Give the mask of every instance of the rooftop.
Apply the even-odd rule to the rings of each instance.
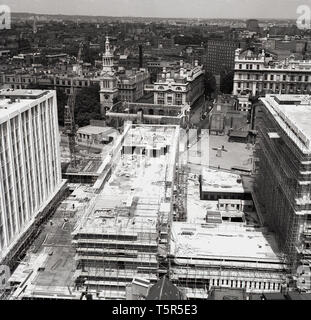
[[[303,153],[311,153],[311,128],[310,124],[311,120],[311,96],[307,95],[266,95],[266,97],[260,99],[261,100],[282,129]]]
[[[20,112],[22,112],[30,108],[30,104],[34,101],[41,98],[46,95],[50,94],[52,97],[52,91],[42,90],[24,90],[20,89],[16,90],[6,89],[2,89],[4,90],[0,90],[0,122],[6,121],[11,117],[15,115]]]
[[[101,134],[109,135],[118,132],[113,128],[109,127],[105,127],[88,125],[89,126],[82,127],[78,129],[78,133],[87,134],[92,135],[92,134],[96,135]]]
[[[239,174],[207,168],[202,168],[202,192],[222,192],[239,193],[250,192],[247,186],[243,185],[242,178]]]
[[[34,89],[36,90],[16,89],[2,89],[4,90],[0,90],[0,97],[10,99],[8,98],[25,99],[37,99],[41,97],[49,92],[48,90],[40,90]]]
[[[231,224],[203,225],[175,222],[172,227],[171,253],[178,257],[189,258],[193,257],[206,259],[211,258],[229,258],[243,261],[248,260],[253,260],[258,261],[262,260],[279,262],[276,250],[277,246],[272,234],[263,229],[242,226],[239,224]]]
[[[232,210],[226,211],[218,209],[218,201],[208,201],[200,199],[199,182],[197,173],[188,175],[187,192],[187,222],[173,222],[172,229],[171,254],[173,254],[180,263],[188,259],[198,259],[199,263],[209,263],[208,261],[223,259],[228,261],[232,264],[243,263],[258,261],[263,261],[267,263],[277,263],[280,261],[278,256],[279,252],[273,233],[268,232],[261,224],[256,212],[247,210],[245,212]],[[243,216],[243,222],[233,222],[221,221],[221,217],[225,215]],[[206,215],[215,218],[218,213],[220,220],[211,219],[211,221],[206,222]],[[214,170],[209,172],[212,175],[216,173]],[[230,200],[231,204],[239,200]],[[219,199],[220,202],[225,200]]]

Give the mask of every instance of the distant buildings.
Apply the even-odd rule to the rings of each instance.
[[[311,175],[310,170],[311,148],[311,132],[310,128],[311,114],[311,101],[309,95],[271,95],[261,98],[262,106],[257,116],[257,122],[256,129],[260,132],[256,150],[256,173],[255,194],[261,208],[263,216],[267,225],[276,232],[280,246],[286,253],[294,273],[296,272],[295,268],[299,265],[311,266],[311,214],[310,185]]]
[[[220,39],[208,39],[205,51],[204,60],[205,70],[208,72],[219,75],[224,71],[233,70],[234,68],[235,50],[240,47],[239,41],[228,40]]]
[[[137,101],[144,96],[144,86],[150,83],[150,75],[146,69],[142,68],[138,70],[131,70],[127,71],[123,74],[118,74],[118,88],[120,100],[126,102],[133,102]]]
[[[0,263],[9,253],[12,255],[20,239],[24,236],[39,214],[45,212],[55,196],[59,193],[62,187],[60,159],[59,139],[56,97],[56,92],[36,90],[31,91],[21,90],[0,90],[0,155],[1,159],[0,174]]]
[[[156,82],[158,78],[158,75],[162,73],[163,68],[170,69],[168,68],[173,67],[175,66],[175,62],[165,61],[148,61],[147,64],[147,69],[150,74],[150,78],[151,82],[152,83]]]
[[[254,19],[250,19],[246,21],[246,29],[251,32],[259,33],[260,32],[260,28],[259,25],[258,20]]]
[[[235,56],[235,68],[233,94],[239,97],[241,109],[250,109],[251,103],[242,98],[248,93],[252,96],[256,96],[268,93],[280,93],[285,94],[302,93],[306,94],[311,92],[311,86],[310,82],[311,78],[311,61],[305,61],[295,60],[290,57],[282,61],[276,61],[266,54],[264,50],[261,53],[257,54],[250,50],[245,50],[237,49]]]
[[[187,104],[193,108],[200,98],[202,98],[204,94],[204,73],[203,66],[199,65],[197,60],[194,65],[185,64],[181,59],[179,67],[175,69],[168,69],[164,66],[161,76],[154,84],[145,86],[145,91],[153,93],[154,100],[154,104],[169,106],[172,105],[183,105]]]
[[[109,125],[119,127],[123,125],[124,121],[129,120],[135,123],[158,124],[171,124],[185,126],[189,125],[190,115],[190,110],[204,101],[204,71],[202,65],[201,67],[196,60],[195,65],[185,64],[181,60],[179,66],[174,65],[170,68],[163,67],[163,70],[158,79],[154,84],[148,84],[144,86],[145,96],[135,102],[125,102],[121,104],[117,104],[107,111],[107,117]]]

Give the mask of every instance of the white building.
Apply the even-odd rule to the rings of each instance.
[[[176,70],[168,70],[164,67],[160,79],[152,85],[145,85],[145,91],[153,92],[154,98],[154,104],[167,105],[165,106],[176,105],[183,105],[188,104],[191,108],[204,94],[204,73],[203,66],[198,65],[198,61],[195,61],[195,66],[187,65],[180,61],[180,67]]]
[[[251,103],[246,99],[249,95],[263,95],[267,93],[293,94],[298,93],[310,94],[311,90],[311,61],[294,60],[293,56],[281,61],[276,61],[269,57],[264,50],[259,55],[250,50],[237,49],[235,55],[235,66],[233,94],[238,96],[240,109],[246,112],[250,107]]]
[[[33,223],[36,216],[52,201],[54,197],[61,189],[64,183],[61,178],[59,139],[56,95],[55,91],[30,90],[0,90],[0,157],[1,161],[0,172],[0,262]]]

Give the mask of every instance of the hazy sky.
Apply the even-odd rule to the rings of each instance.
[[[295,19],[299,16],[296,12],[298,6],[302,4],[311,6],[311,0],[0,0],[0,3],[6,4],[10,6],[13,12],[28,12],[52,14],[71,14],[92,15],[115,16],[137,16],[160,17],[179,17],[222,18],[290,18]]]

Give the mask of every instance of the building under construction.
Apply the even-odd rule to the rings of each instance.
[[[77,286],[95,294],[101,299],[126,299],[126,288],[135,277],[148,279],[152,283],[157,281],[161,275],[167,273],[168,236],[172,219],[172,204],[176,165],[179,141],[179,126],[133,125],[128,123],[111,153],[110,161],[106,162],[107,169],[94,185],[97,190],[97,194],[90,204],[83,217],[79,220],[72,233],[74,245],[76,249],[76,271],[74,277]]]
[[[274,234],[265,229],[253,206],[253,201],[249,199],[249,187],[243,182],[240,175],[218,170],[208,169],[203,169],[201,177],[196,174],[189,174],[187,192],[187,217],[186,222],[173,222],[171,230],[170,247],[170,279],[188,298],[207,299],[209,290],[214,287],[229,288],[239,288],[244,290],[248,293],[279,292],[286,286],[286,264],[274,238]],[[212,201],[206,195],[212,194]]]
[[[257,114],[257,129],[259,133],[259,137],[256,148],[256,174],[255,196],[260,206],[266,225],[275,231],[281,248],[287,254],[288,260],[294,271],[299,264],[310,266],[311,260],[311,200],[310,196],[311,174],[311,98],[307,95],[268,95],[261,99],[262,106]]]

